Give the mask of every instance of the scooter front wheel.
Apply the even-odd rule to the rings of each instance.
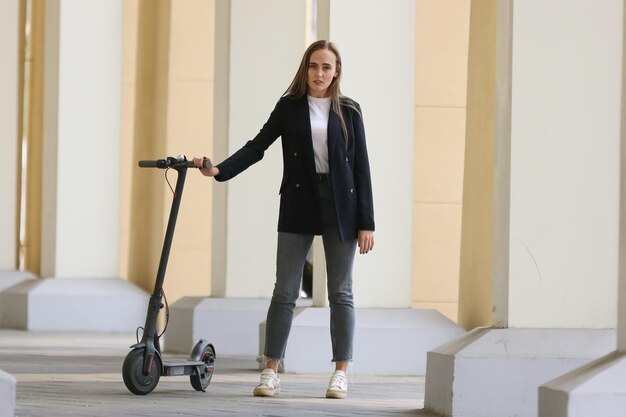
[[[127,355],[123,363],[122,374],[124,382],[129,391],[137,395],[148,395],[156,386],[160,380],[161,366],[160,359],[155,355],[155,360],[151,367],[150,372],[146,374],[143,369],[145,350],[140,348],[130,351]]]
[[[213,374],[215,359],[216,358],[215,351],[212,345],[207,345],[203,350],[200,360],[204,362],[205,365],[200,373],[196,372],[196,373],[190,375],[190,382],[192,386],[196,391],[200,391],[204,392],[208,386],[211,380]]]

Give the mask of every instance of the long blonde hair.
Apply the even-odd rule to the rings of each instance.
[[[340,54],[337,48],[332,42],[325,40],[318,40],[310,45],[305,52],[298,69],[291,83],[283,95],[289,97],[298,99],[306,96],[308,92],[308,86],[307,82],[308,76],[308,68],[312,53],[321,49],[329,49],[336,57],[336,75],[331,82],[328,88],[328,95],[331,99],[331,108],[339,116],[345,141],[347,147],[348,138],[348,134],[346,125],[341,108],[341,104],[352,108],[358,112],[358,110],[354,102],[341,94],[340,86],[340,82],[342,71],[342,63]]]

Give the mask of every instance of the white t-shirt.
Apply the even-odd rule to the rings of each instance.
[[[307,96],[308,100],[310,115],[312,139],[315,161],[316,173],[329,173],[327,136],[329,113],[331,105],[331,98],[316,98],[311,96]]]

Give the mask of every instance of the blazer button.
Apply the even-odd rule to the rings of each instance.
[[[354,193],[354,189],[352,188],[349,190],[350,194],[353,194]]]
[[[300,186],[300,185],[298,182],[295,186],[297,187],[295,188],[299,188]]]
[[[346,163],[349,163],[349,159],[347,156],[345,159]]]
[[[293,154],[296,158],[298,156],[297,152],[294,152]]]

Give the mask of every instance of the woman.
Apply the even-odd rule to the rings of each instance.
[[[259,385],[252,392],[257,396],[274,396],[280,392],[280,382],[277,373],[279,363],[284,357],[295,305],[299,292],[303,266],[314,235],[322,235],[326,257],[328,295],[331,315],[330,324],[333,358],[336,369],[331,378],[326,394],[327,398],[345,398],[347,394],[346,371],[351,360],[355,321],[352,288],[352,267],[357,244],[361,254],[368,253],[374,246],[374,216],[370,173],[363,121],[359,104],[340,94],[340,81],[342,68],[340,54],[332,42],[322,40],[312,43],[305,53],[292,83],[276,105],[268,120],[255,138],[249,141],[238,151],[218,165],[202,168],[207,158],[194,158],[194,163],[205,176],[214,176],[217,181],[229,180],[263,158],[264,152],[280,136],[282,140],[284,170],[280,191],[280,208],[278,226],[277,265],[276,281],[266,323],[265,352],[266,361]]]

